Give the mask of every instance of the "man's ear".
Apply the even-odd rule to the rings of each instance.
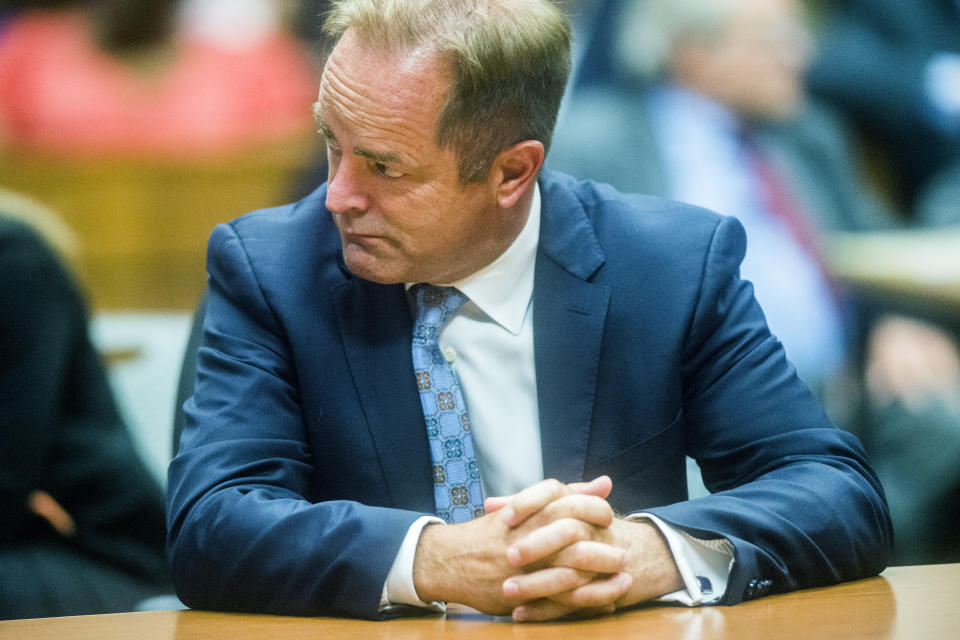
[[[545,153],[543,143],[533,140],[527,140],[515,144],[501,152],[494,161],[491,172],[492,184],[498,204],[502,208],[506,209],[514,206],[535,180],[544,161]]]

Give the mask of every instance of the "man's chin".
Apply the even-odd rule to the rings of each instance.
[[[404,274],[401,269],[394,268],[380,260],[368,255],[350,257],[348,253],[344,258],[347,269],[358,278],[381,284],[395,284],[405,282]]]

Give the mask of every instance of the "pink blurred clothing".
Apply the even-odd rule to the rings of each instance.
[[[229,49],[195,38],[177,38],[169,64],[145,74],[99,50],[94,44],[86,17],[78,12],[25,14],[11,21],[0,32],[0,145],[75,155],[124,154],[188,157],[225,153],[247,145],[281,138],[311,128],[311,109],[318,83],[318,74],[305,48],[291,36],[277,32],[244,49]]]

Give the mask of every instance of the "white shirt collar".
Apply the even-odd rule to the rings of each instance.
[[[539,239],[541,208],[539,185],[535,182],[530,210],[523,228],[508,248],[491,263],[472,274],[450,284],[465,294],[480,310],[505,329],[515,335],[519,334],[533,293],[535,260]],[[407,289],[414,283],[407,283]]]

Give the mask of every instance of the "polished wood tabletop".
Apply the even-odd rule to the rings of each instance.
[[[831,272],[857,289],[902,301],[931,304],[954,317],[960,317],[960,225],[936,229],[858,233],[836,233],[828,239],[827,256]]]
[[[706,607],[691,609],[669,606],[641,608],[599,619],[523,625],[454,607],[445,615],[376,622],[326,618],[303,618],[190,611],[164,611],[0,622],[0,639],[110,640],[114,639],[171,640],[282,638],[286,640],[353,638],[412,640],[451,636],[462,638],[563,640],[567,638],[674,638],[683,640],[733,638],[740,640],[779,638],[823,640],[834,639],[954,639],[960,637],[960,564],[890,567],[881,576],[835,586],[772,596],[730,607]]]

